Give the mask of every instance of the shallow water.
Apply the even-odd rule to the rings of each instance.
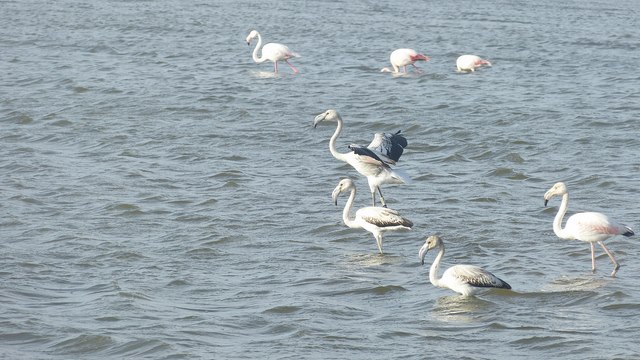
[[[1,14],[0,61],[4,75],[0,87],[1,221],[0,354],[7,358],[50,359],[89,358],[231,358],[332,359],[411,358],[506,359],[547,356],[585,359],[638,357],[640,292],[637,238],[612,238],[608,242],[622,266],[616,279],[609,277],[612,264],[599,248],[596,273],[591,275],[588,243],[558,240],[550,229],[560,199],[544,207],[542,195],[555,181],[566,181],[571,195],[569,211],[599,210],[638,230],[639,170],[637,119],[640,112],[638,3],[633,1],[507,2],[401,3],[303,1],[298,3],[225,1],[191,4],[170,0],[151,1],[73,2],[4,1]],[[326,146],[335,126],[327,123],[312,129],[313,116],[331,107],[339,110],[346,124],[338,145],[343,152],[350,143],[368,143],[374,132],[402,130],[410,143],[399,164],[415,181],[410,185],[383,187],[387,202],[416,224],[412,231],[385,235],[385,256],[380,256],[370,233],[346,228],[340,218],[346,196],[334,207],[330,193],[342,177],[352,177],[359,189],[356,207],[370,205],[365,182],[354,170],[332,158]],[[428,266],[420,266],[417,253],[427,234],[441,233],[447,245],[444,267],[463,262],[485,267],[512,285],[514,291],[493,291],[466,300],[428,283]],[[244,38],[255,27],[267,41],[283,42],[303,56],[292,61],[301,73],[293,74],[285,64],[274,77],[271,63],[254,64]],[[431,57],[420,72],[398,77],[380,72],[393,48],[413,47]],[[490,60],[494,66],[468,74],[455,73],[456,56],[473,52]]]

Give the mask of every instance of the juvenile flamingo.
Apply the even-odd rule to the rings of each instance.
[[[439,252],[430,268],[429,275],[430,282],[435,286],[450,289],[465,296],[473,295],[483,288],[495,288],[512,289],[509,284],[487,271],[479,267],[471,265],[456,265],[449,268],[444,272],[442,277],[437,276],[440,264],[445,252],[444,244],[441,238],[436,235],[432,235],[427,238],[425,244],[419,249],[419,257],[423,266],[424,264],[424,259],[427,252],[432,249],[438,248]]]
[[[592,264],[592,273],[596,271],[595,258],[595,243],[599,244],[610,258],[614,266],[611,276],[615,276],[620,267],[613,254],[604,244],[604,240],[615,235],[622,235],[628,237],[634,235],[633,230],[627,226],[620,224],[609,219],[606,215],[596,212],[584,212],[575,214],[569,217],[564,228],[562,228],[562,220],[567,211],[569,197],[566,185],[562,182],[558,182],[551,187],[544,195],[544,205],[546,206],[549,200],[555,196],[562,196],[562,201],[559,209],[554,219],[553,226],[554,233],[561,239],[567,239],[571,240],[576,239],[590,243]]]
[[[278,74],[278,61],[283,60],[290,66],[294,73],[298,73],[298,70],[287,60],[293,57],[299,57],[300,55],[292,51],[285,45],[277,43],[268,43],[263,46],[261,57],[257,55],[259,50],[262,45],[262,38],[258,31],[252,30],[246,39],[247,44],[250,45],[252,40],[257,36],[258,41],[252,55],[254,62],[259,63],[269,60],[274,62],[274,72]]]
[[[402,48],[393,51],[390,56],[390,62],[393,68],[393,70],[386,67],[380,70],[383,72],[387,72],[400,73],[400,67],[402,67],[404,73],[407,73],[406,65],[411,65],[417,70],[415,71],[421,72],[421,69],[417,67],[414,63],[417,61],[428,61],[431,59],[424,54],[418,53],[412,49]]]
[[[475,69],[484,65],[491,66],[490,62],[475,55],[462,55],[457,58],[456,62],[457,70],[460,72],[472,71],[471,72],[475,71]]]
[[[375,134],[373,141],[366,147],[354,145],[349,146],[350,152],[344,153],[338,152],[336,148],[336,140],[342,132],[343,125],[343,121],[339,114],[336,110],[330,109],[314,117],[314,128],[320,123],[324,121],[333,121],[337,122],[337,128],[330,140],[329,145],[330,152],[336,159],[346,162],[356,169],[359,173],[367,177],[368,182],[372,197],[373,206],[375,206],[376,191],[379,193],[382,206],[386,207],[386,203],[380,189],[381,184],[392,183],[398,184],[411,182],[410,177],[400,169],[397,168],[393,169],[389,166],[396,164],[402,154],[404,149],[407,145],[407,140],[398,132],[394,134],[380,133]]]
[[[337,207],[337,199],[340,193],[350,191],[350,195],[343,211],[343,221],[349,228],[362,228],[370,232],[374,235],[380,254],[383,254],[382,243],[383,233],[387,231],[405,230],[410,230],[413,225],[411,221],[403,217],[396,211],[391,209],[380,207],[365,207],[357,210],[354,219],[350,219],[350,214],[356,194],[356,188],[351,179],[342,179],[332,193],[332,199]]]

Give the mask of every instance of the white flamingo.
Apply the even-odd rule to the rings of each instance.
[[[456,61],[457,71],[462,72],[471,71],[472,73],[475,69],[484,65],[488,66],[492,66],[490,62],[475,55],[460,55]]]
[[[545,206],[552,197],[557,196],[562,196],[562,201],[553,223],[553,231],[559,238],[572,240],[575,239],[590,243],[592,264],[592,272],[596,271],[595,258],[595,243],[599,243],[610,258],[614,266],[611,276],[615,276],[620,267],[612,252],[606,247],[603,241],[615,235],[622,235],[628,237],[634,235],[633,230],[627,226],[620,224],[609,219],[606,215],[596,212],[584,212],[575,214],[569,217],[566,222],[565,228],[562,228],[562,224],[563,218],[567,211],[569,197],[566,185],[562,182],[558,182],[551,187],[544,195],[544,202]]]
[[[375,206],[376,190],[379,194],[382,205],[386,207],[386,203],[380,189],[380,185],[388,183],[393,183],[398,184],[411,182],[410,177],[400,169],[392,169],[389,165],[394,165],[399,159],[407,145],[406,139],[398,132],[394,134],[379,133],[375,134],[373,141],[366,147],[354,145],[349,146],[350,152],[346,153],[341,153],[336,150],[336,140],[342,131],[343,125],[343,121],[336,110],[330,109],[314,117],[314,129],[320,122],[327,121],[333,121],[337,122],[337,128],[330,140],[329,145],[330,152],[336,159],[346,162],[356,169],[359,173],[367,177],[369,186],[372,196],[373,206]]]
[[[337,199],[340,193],[348,191],[351,192],[343,211],[343,221],[348,227],[356,229],[362,228],[370,232],[374,235],[380,254],[383,254],[382,243],[383,233],[388,231],[405,230],[410,230],[413,225],[411,221],[403,217],[396,211],[391,209],[380,207],[366,207],[358,209],[353,220],[349,217],[356,194],[356,187],[350,179],[342,179],[332,193],[332,199],[337,207]]]
[[[293,57],[299,57],[300,55],[292,51],[285,45],[278,43],[268,43],[263,46],[261,57],[258,57],[258,52],[262,45],[262,38],[258,31],[252,30],[246,39],[247,44],[250,45],[252,40],[257,36],[258,41],[252,55],[254,62],[259,63],[269,60],[274,62],[274,72],[278,73],[278,61],[281,60],[286,62],[290,66],[294,73],[298,73],[298,70],[287,60]]]
[[[393,70],[386,67],[382,69],[381,68],[381,72],[388,72],[399,73],[402,66],[404,74],[407,72],[406,65],[412,65],[418,72],[422,71],[414,63],[417,61],[428,61],[431,59],[424,54],[418,53],[412,49],[402,48],[393,51],[390,56],[390,62],[393,68]]]
[[[419,249],[419,257],[423,266],[424,264],[424,259],[427,252],[432,249],[438,248],[439,252],[430,268],[429,275],[430,282],[435,286],[450,289],[465,296],[473,295],[483,288],[493,288],[512,289],[509,284],[487,271],[479,267],[471,265],[456,265],[449,268],[444,272],[442,277],[437,276],[440,264],[445,252],[444,244],[441,238],[436,235],[432,235],[427,238],[425,244]]]

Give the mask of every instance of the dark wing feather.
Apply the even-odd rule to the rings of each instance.
[[[361,156],[365,156],[374,159],[384,165],[386,162],[378,156],[375,152],[368,148],[352,144],[347,147],[356,154]]]
[[[372,150],[382,154],[395,162],[399,161],[399,159],[403,153],[405,147],[407,147],[408,143],[405,137],[399,134],[402,131],[399,131],[394,134],[386,133],[376,133],[373,140],[367,147]]]
[[[487,287],[511,289],[511,286],[507,283],[493,274],[479,267],[471,265],[458,265],[451,268],[452,274],[456,277],[474,287]]]
[[[414,225],[411,221],[401,216],[398,211],[391,209],[380,207],[366,207],[360,209],[356,212],[356,216],[361,218],[368,223],[373,224],[381,228],[402,226],[410,228]]]

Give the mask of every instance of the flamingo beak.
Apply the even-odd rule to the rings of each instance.
[[[425,243],[421,248],[419,251],[419,258],[421,262],[421,265],[424,265],[424,259],[429,249],[428,248],[428,242],[425,242]]]
[[[341,189],[339,185],[338,187],[335,188],[332,193],[332,199],[335,205],[337,206],[337,199],[340,193],[341,193]]]
[[[313,127],[316,128],[318,124],[324,120],[326,116],[326,113],[322,113],[322,114],[317,115],[314,119]]]
[[[548,192],[544,194],[544,206],[546,207],[548,203],[549,199],[551,199],[553,196],[553,194],[551,194],[551,190],[549,190],[550,191],[546,191]]]

